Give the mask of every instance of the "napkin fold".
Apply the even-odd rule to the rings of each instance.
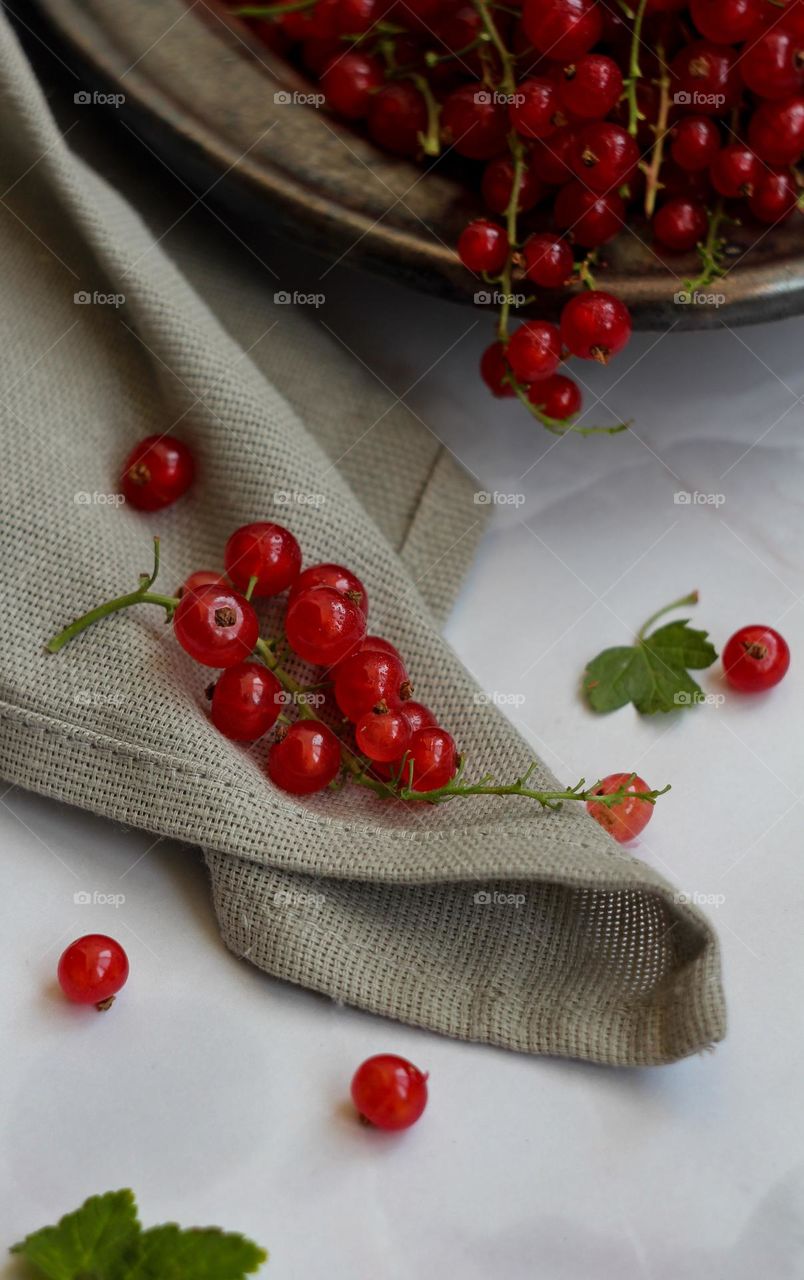
[[[83,149],[109,172],[87,116],[60,130],[7,21],[0,18],[0,268],[2,272],[0,410],[5,457],[0,473],[0,582],[6,603],[0,684],[0,773],[10,782],[204,849],[222,933],[229,948],[270,973],[374,1012],[456,1036],[518,1049],[625,1065],[664,1064],[709,1046],[725,1034],[718,945],[708,920],[650,868],[623,851],[576,805],[552,814],[523,799],[486,797],[428,807],[390,803],[352,786],[299,803],[274,789],[264,777],[265,742],[246,750],[223,739],[209,723],[203,691],[210,677],[179,649],[157,612],[143,607],[105,619],[54,656],[42,644],[72,617],[131,586],[150,563],[152,534],[163,540],[162,588],[171,591],[194,569],[220,566],[224,542],[234,527],[257,518],[276,519],[295,530],[307,563],[336,559],[352,566],[369,588],[372,630],[392,637],[405,656],[420,696],[452,731],[473,771],[513,779],[533,757],[528,746],[492,704],[478,705],[476,685],[438,633],[482,526],[473,487],[429,429],[352,361],[314,315],[271,301],[278,284],[214,222],[214,236],[180,209],[167,219],[163,193],[141,183],[125,198],[76,152]],[[141,436],[169,431],[188,441],[198,461],[198,483],[176,507],[150,517],[116,504],[119,461]],[[260,606],[267,631],[277,621],[280,605]],[[538,763],[533,785],[557,785]]]

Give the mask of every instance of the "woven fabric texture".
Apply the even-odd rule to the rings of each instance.
[[[630,1065],[663,1064],[709,1046],[725,1033],[717,940],[706,918],[651,869],[619,849],[577,805],[552,814],[523,799],[476,798],[433,808],[388,804],[352,786],[299,804],[271,787],[264,775],[265,743],[247,751],[221,738],[209,723],[203,691],[210,677],[177,647],[158,610],[138,609],[107,619],[52,657],[42,643],[74,615],[132,586],[149,564],[151,534],[163,537],[162,589],[173,590],[194,568],[217,566],[229,531],[253,518],[277,518],[295,529],[308,563],[336,557],[356,569],[370,592],[372,629],[390,635],[407,657],[419,697],[435,707],[476,770],[514,778],[532,758],[528,747],[493,705],[477,705],[475,685],[437,632],[480,530],[472,485],[420,422],[362,371],[315,320],[272,305],[272,291],[186,228],[161,239],[153,223],[159,195],[140,188],[137,211],[63,141],[13,33],[0,26],[4,211],[0,222],[3,364],[0,417],[6,449],[0,476],[1,578],[5,599],[19,602],[4,626],[0,691],[0,773],[11,782],[205,849],[220,926],[228,946],[270,973],[366,1009],[453,1035],[524,1050]],[[200,474],[191,496],[152,519],[110,502],[120,461],[136,439],[171,429],[192,444]],[[260,339],[245,345],[237,310],[264,317]],[[271,601],[261,610],[266,632],[276,623],[281,604]],[[73,300],[81,293],[125,296],[121,304]],[[515,895],[516,905],[488,903],[495,891]],[[547,769],[537,766],[538,782],[555,786]],[[315,501],[285,501],[287,495],[316,495]]]

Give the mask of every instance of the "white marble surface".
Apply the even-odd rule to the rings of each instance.
[[[101,1190],[129,1184],[137,1191],[145,1222],[217,1223],[252,1234],[273,1253],[265,1274],[281,1280],[435,1280],[641,1278],[648,1280],[791,1280],[804,1274],[804,1125],[801,1106],[804,885],[802,861],[804,584],[803,322],[707,335],[641,335],[608,371],[581,371],[599,396],[593,418],[636,417],[635,431],[613,439],[554,441],[512,406],[491,401],[477,384],[474,365],[488,335],[476,314],[335,272],[329,279],[327,322],[362,360],[411,405],[478,478],[478,489],[525,495],[521,506],[499,505],[448,626],[448,636],[487,692],[500,697],[532,743],[565,780],[635,767],[653,784],[673,783],[638,850],[690,894],[710,895],[723,946],[731,1031],[717,1051],[662,1070],[617,1071],[460,1044],[344,1008],[269,979],[227,953],[219,942],[199,853],[14,790],[0,793],[3,940],[0,1243],[8,1244]],[[720,646],[741,623],[768,621],[786,633],[794,655],[789,677],[768,697],[726,699],[716,668],[702,677],[713,701],[691,713],[643,721],[629,708],[596,720],[577,698],[577,681],[587,657],[626,638],[657,606],[697,586],[702,594],[695,616]],[[356,1125],[347,1102],[350,1074],[362,1058],[381,1049],[403,1053],[431,1072],[431,1103],[419,1126],[399,1138]],[[56,959],[69,938],[90,930],[115,933],[130,952],[133,978],[112,1012],[103,1017],[68,1006],[53,987]],[[678,505],[673,495],[680,490],[725,495],[722,505]],[[119,907],[74,903],[79,891],[126,896]]]

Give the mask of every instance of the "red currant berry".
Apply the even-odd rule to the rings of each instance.
[[[804,84],[804,40],[781,21],[765,32],[742,53],[740,60],[740,72],[747,87],[762,98],[773,99],[785,97],[799,92]]]
[[[631,180],[636,172],[639,156],[639,149],[635,140],[626,130],[611,122],[601,121],[584,126],[577,136],[573,167],[578,178],[593,192],[602,194],[617,189]]]
[[[125,460],[120,483],[123,495],[128,503],[139,510],[152,511],[161,509],[179,499],[190,486],[194,477],[194,461],[188,446],[170,435],[151,435],[139,442]]]
[[[753,193],[749,201],[749,208],[752,215],[763,224],[771,225],[786,220],[798,209],[798,190],[788,169],[771,170],[763,169],[760,173]]]
[[[365,639],[361,647],[361,651],[385,654],[393,656],[397,659],[404,669],[404,662],[398,650],[391,642],[384,638],[379,636],[369,635]]]
[[[558,84],[558,95],[561,106],[573,117],[587,119],[604,119],[616,105],[622,93],[623,79],[619,66],[612,58],[598,54],[588,54],[565,66]]]
[[[514,388],[504,380],[510,371],[505,358],[505,346],[499,341],[488,346],[481,357],[480,368],[481,376],[493,395],[502,398],[516,395]]]
[[[757,692],[766,690],[778,684],[786,674],[790,664],[790,650],[784,638],[774,629],[763,625],[749,625],[738,630],[729,640],[723,650],[722,659],[725,678],[732,687],[743,692]]]
[[[522,22],[525,33],[537,51],[557,61],[568,62],[579,57],[599,42],[603,28],[602,7],[593,0],[524,0]]]
[[[618,842],[623,843],[633,839],[639,835],[651,819],[654,806],[648,801],[629,794],[621,802],[610,807],[589,800],[586,807],[591,816]],[[648,785],[640,777],[626,773],[615,773],[603,779],[596,794],[607,795],[618,791],[627,784],[627,792],[632,793],[643,793],[649,790]]]
[[[560,374],[555,374],[551,377],[535,383],[529,389],[528,398],[532,404],[547,416],[560,421],[575,417],[580,411],[582,404],[582,397],[580,389],[570,378]]]
[[[338,775],[341,765],[340,745],[334,733],[325,725],[318,720],[305,719],[294,722],[281,739],[272,745],[268,756],[267,771],[272,782],[282,790],[294,795],[306,795],[322,790]]]
[[[405,759],[402,775],[402,783],[415,791],[428,792],[438,790],[447,785],[457,771],[458,755],[454,740],[447,731],[437,726],[422,728],[413,733]]]
[[[211,704],[211,719],[216,728],[226,737],[235,741],[256,741],[274,725],[282,709],[283,697],[282,686],[274,674],[261,663],[247,662],[229,668],[222,673],[215,684]]]
[[[625,225],[625,206],[621,197],[614,191],[597,196],[578,181],[566,184],[558,193],[554,207],[555,222],[558,227],[571,235],[576,243],[588,249],[597,248],[611,241]]]
[[[347,718],[355,722],[381,701],[394,708],[404,696],[407,677],[404,666],[398,656],[377,650],[363,649],[349,657],[339,665],[335,678],[335,695],[338,706]]]
[[[175,593],[179,598],[186,592],[192,592],[206,586],[214,586],[226,588],[230,585],[224,575],[220,572],[205,570],[199,570],[190,574]]]
[[[530,383],[549,376],[554,373],[561,359],[561,336],[557,326],[549,322],[537,320],[529,320],[523,322],[510,338],[506,348],[506,358],[518,382]]]
[[[423,728],[437,727],[437,720],[431,711],[424,705],[411,699],[401,703],[399,710],[407,721],[412,734]]]
[[[762,103],[750,118],[748,132],[749,144],[765,164],[783,166],[796,163],[804,151],[804,97],[798,96]],[[760,175],[759,165],[754,180],[754,187]]]
[[[502,152],[506,145],[507,121],[505,109],[480,82],[461,86],[450,93],[443,104],[441,112],[441,124],[444,141],[458,154],[471,159],[488,160]]]
[[[421,149],[420,135],[427,131],[428,119],[426,102],[420,91],[409,80],[399,80],[387,84],[373,96],[369,104],[367,126],[369,134],[376,143],[392,153],[411,157],[417,155]]]
[[[722,148],[713,161],[709,171],[711,181],[716,191],[721,195],[731,198],[747,197],[751,195],[760,166],[756,156],[748,147],[738,143],[733,143]]]
[[[343,660],[366,635],[366,619],[361,607],[346,595],[331,587],[322,586],[307,589],[296,596],[288,606],[285,623],[287,641],[295,653],[306,661],[318,665],[330,666]]]
[[[330,109],[346,119],[357,120],[366,116],[372,96],[384,83],[383,66],[377,58],[354,50],[339,55],[328,65],[321,78],[321,86]]]
[[[681,169],[687,172],[699,172],[707,170],[720,148],[720,133],[716,124],[708,117],[691,115],[681,119],[671,130],[670,156]]]
[[[458,246],[458,254],[463,265],[473,272],[497,275],[504,267],[508,256],[509,244],[506,230],[494,223],[481,218],[468,224],[459,237]]]
[[[553,81],[543,77],[529,77],[517,85],[514,101],[509,104],[508,113],[511,125],[519,135],[529,139],[545,139],[550,137],[560,125],[566,124],[565,118],[560,115],[557,88]]]
[[[376,22],[382,18],[388,7],[384,0],[338,0],[336,15],[338,30],[341,35],[354,35],[366,33]]]
[[[591,290],[577,295],[568,301],[561,314],[561,338],[572,354],[584,359],[592,359],[604,364],[626,345],[631,335],[631,320],[627,307],[620,300],[609,294],[598,290]]]
[[[549,233],[536,233],[526,240],[522,249],[526,277],[542,287],[557,288],[564,286],[573,274],[574,268],[574,256],[567,241]]]
[[[549,142],[536,142],[531,153],[531,170],[540,182],[554,186],[561,185],[571,180],[575,176],[572,167],[577,131],[574,127],[564,126],[550,137]]]
[[[483,200],[488,209],[499,215],[506,213],[512,195],[514,174],[514,167],[510,157],[502,157],[489,162],[484,171],[481,186]],[[542,198],[545,193],[545,187],[530,167],[526,167],[522,173],[517,202],[517,212],[526,212],[533,208]]]
[[[227,587],[207,586],[184,594],[177,605],[173,618],[174,633],[180,645],[199,663],[213,667],[226,668],[234,666],[246,659],[253,651],[259,635],[258,619],[253,608],[239,592]]]
[[[400,759],[410,743],[412,733],[409,721],[401,710],[390,711],[383,701],[366,713],[356,722],[355,735],[358,749],[373,762],[388,763]]]
[[[764,0],[691,0],[690,11],[695,26],[704,38],[719,44],[735,44],[753,40],[761,33],[765,22],[766,12]]]
[[[92,1004],[102,1010],[108,1009],[129,976],[129,963],[126,953],[120,944],[112,938],[101,934],[90,934],[81,937],[71,943],[62,954],[58,966],[58,981],[66,997],[75,1003]]]
[[[738,103],[741,91],[740,78],[737,62],[738,53],[726,45],[712,44],[706,41],[695,41],[684,46],[671,63],[674,102],[682,112],[709,115],[723,115]]]
[[[365,616],[368,612],[368,596],[362,581],[349,569],[333,563],[325,563],[311,566],[304,570],[296,580],[289,593],[288,600],[289,605],[303,592],[311,588],[322,586],[330,587],[348,597],[360,608]]]
[[[709,219],[705,206],[699,202],[678,195],[666,201],[658,210],[652,224],[656,239],[662,246],[675,251],[686,251],[692,249],[706,237]]]
[[[301,570],[301,552],[295,536],[284,527],[270,522],[256,522],[240,527],[230,536],[225,547],[224,560],[227,573],[232,582],[243,591],[247,589],[253,576],[257,579],[253,592],[255,598],[277,595],[293,585]]]
[[[371,1125],[384,1130],[402,1130],[408,1128],[419,1119],[427,1103],[427,1075],[405,1059],[392,1054],[380,1054],[367,1059],[355,1072],[351,1086],[351,1096],[358,1114]]]

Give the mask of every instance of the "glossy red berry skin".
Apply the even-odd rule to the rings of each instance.
[[[227,587],[206,586],[182,596],[173,616],[174,633],[179,644],[199,663],[218,668],[232,667],[248,658],[253,651],[259,635],[258,620],[253,607],[239,592]]]
[[[682,196],[678,196],[666,201],[655,214],[652,225],[655,237],[661,246],[671,250],[681,252],[691,250],[706,237],[709,221],[706,207],[700,202]]]
[[[760,169],[760,164],[752,150],[740,143],[731,143],[721,149],[712,162],[709,172],[712,185],[719,194],[729,198],[747,197],[751,195]]]
[[[749,122],[748,139],[757,156],[768,165],[784,166],[796,163],[804,151],[804,96],[793,96],[773,101],[763,102],[752,115]],[[762,172],[762,168],[759,164],[754,179],[754,187]]]
[[[396,707],[402,699],[407,678],[404,666],[397,655],[380,651],[364,649],[350,656],[339,666],[335,676],[335,695],[338,706],[345,716],[354,722],[383,700],[390,707]]]
[[[517,84],[515,99],[508,107],[510,124],[519,135],[527,139],[547,139],[567,120],[560,114],[557,87],[555,82],[545,77],[530,77]]]
[[[167,435],[151,435],[139,442],[126,458],[121,475],[121,489],[127,503],[142,511],[155,511],[170,505],[184,494],[193,482],[195,469],[193,457],[187,445],[174,437]]]
[[[290,605],[298,595],[311,588],[323,586],[330,587],[344,595],[348,595],[366,616],[368,612],[368,595],[364,585],[357,575],[344,566],[332,563],[323,563],[309,567],[300,573],[289,593],[288,604]]]
[[[300,547],[294,535],[284,527],[270,522],[255,522],[241,527],[230,536],[225,547],[224,561],[227,574],[237,588],[246,591],[252,577],[257,579],[253,592],[254,598],[269,597],[279,594],[294,584],[300,573],[302,560]]]
[[[216,728],[226,737],[235,741],[256,741],[274,725],[282,709],[284,696],[281,684],[273,673],[261,663],[245,662],[223,671],[215,684],[211,704],[211,719]]]
[[[497,341],[488,346],[481,357],[480,367],[481,377],[493,395],[499,398],[513,397],[516,393],[510,383],[502,380],[508,375],[509,370],[505,357],[505,347],[501,342]]]
[[[549,376],[554,373],[561,359],[561,336],[557,326],[549,322],[538,320],[529,320],[523,322],[510,338],[506,348],[506,358],[518,382],[530,383]]]
[[[484,171],[481,186],[481,192],[484,203],[489,210],[499,215],[506,212],[512,194],[514,173],[512,161],[509,157],[501,157],[489,162]],[[546,189],[531,167],[526,167],[521,177],[517,205],[518,212],[525,212],[534,208],[544,195]]]
[[[528,279],[545,288],[561,288],[568,282],[574,271],[574,256],[568,241],[549,233],[537,233],[530,236],[525,242],[522,248],[525,274]]]
[[[673,161],[685,172],[701,172],[707,170],[720,149],[720,131],[712,119],[706,116],[691,115],[681,119],[671,130],[670,155]]]
[[[529,401],[548,417],[561,421],[577,416],[582,406],[582,394],[576,383],[564,375],[554,374],[549,378],[532,384],[528,393]]]
[[[445,730],[437,726],[423,728],[413,733],[405,759],[402,779],[405,786],[410,785],[413,791],[432,792],[446,786],[456,773],[458,761],[457,748],[451,735]]]
[[[353,35],[362,34],[369,30],[386,12],[388,7],[384,0],[338,0],[336,15],[338,30],[341,35]]]
[[[532,146],[530,167],[537,180],[549,186],[559,186],[573,179],[574,175],[572,166],[577,128],[564,126],[551,136],[549,142],[537,142]]]
[[[441,112],[442,135],[446,144],[459,155],[478,160],[489,160],[506,150],[507,120],[505,107],[479,82],[461,86],[450,93],[443,104]]]
[[[76,939],[65,949],[59,961],[57,973],[60,986],[69,1000],[82,1004],[93,1004],[101,1008],[108,1008],[114,997],[124,985],[129,975],[129,963],[126,953],[120,944],[112,938],[102,934],[89,934]]]
[[[685,114],[723,116],[739,102],[741,89],[740,75],[744,59],[738,64],[738,53],[726,45],[715,44],[701,40],[685,45],[674,58],[670,67],[673,89],[673,100],[677,108]]]
[[[208,570],[199,570],[191,573],[177,591],[176,595],[180,597],[186,592],[196,591],[202,587],[211,586],[226,588],[230,585],[225,576],[221,572]]]
[[[478,219],[465,226],[458,240],[458,254],[463,265],[473,272],[495,275],[502,271],[507,259],[509,247],[508,237],[505,229],[490,221],[483,219]]]
[[[626,345],[630,337],[632,328],[629,312],[624,304],[612,295],[598,290],[589,290],[572,298],[564,307],[561,318],[561,338],[573,355],[606,363]]]
[[[538,52],[547,55],[554,61],[569,62],[581,56],[599,42],[603,28],[602,8],[593,0],[525,0],[522,21],[526,35]]]
[[[761,32],[765,21],[766,7],[764,0],[691,0],[690,7],[691,15],[697,29],[705,39],[721,44],[737,44],[747,41],[753,41]]]
[[[437,721],[430,709],[420,703],[411,699],[401,703],[399,710],[407,721],[412,734],[423,728],[437,727]]]
[[[577,135],[573,165],[575,174],[591,191],[600,194],[616,190],[634,178],[640,154],[636,141],[626,130],[611,122],[601,121],[584,126]]]
[[[267,768],[268,776],[275,785],[289,794],[300,795],[312,794],[327,787],[338,775],[341,765],[340,745],[334,733],[320,721],[304,719],[294,722],[280,740],[272,745],[268,757]]]
[[[738,630],[729,640],[723,649],[722,660],[725,678],[734,689],[747,693],[764,691],[778,684],[787,673],[790,663],[790,650],[785,640],[775,629],[762,625],[749,625]]]
[[[410,743],[412,732],[409,721],[401,709],[390,711],[384,703],[380,703],[377,707],[365,713],[356,723],[355,736],[358,749],[373,762],[390,763],[401,758]]]
[[[355,1072],[351,1085],[351,1095],[355,1108],[363,1120],[379,1129],[397,1131],[408,1128],[419,1119],[427,1103],[427,1076],[407,1060],[392,1054],[380,1054],[367,1059]]]
[[[382,87],[385,81],[382,64],[374,57],[355,50],[337,55],[324,71],[321,80],[321,86],[330,109],[344,118],[351,120],[361,119],[366,116],[373,93]]]
[[[623,78],[618,64],[609,56],[590,53],[565,66],[558,82],[558,95],[561,106],[570,117],[593,120],[605,118],[619,101],[623,88]]]
[[[741,54],[739,67],[741,76],[748,88],[762,98],[777,99],[799,92],[804,85],[804,41],[799,33],[791,29],[783,21],[774,24]]]
[[[644,829],[652,817],[654,807],[649,801],[638,799],[629,794],[623,801],[610,807],[591,801],[587,801],[587,809],[591,816],[618,842],[625,843],[637,837]],[[651,790],[642,778],[625,773],[615,773],[603,779],[597,794],[611,794],[627,784],[629,793],[647,792]]]
[[[611,241],[625,227],[625,205],[618,193],[612,192],[596,196],[579,181],[566,184],[558,193],[554,207],[554,216],[557,227],[565,232],[578,244],[587,249],[597,248]]]
[[[766,225],[771,225],[785,221],[798,209],[798,190],[789,169],[762,169],[749,202],[749,210],[756,219]]]
[[[364,638],[366,631],[366,619],[361,607],[346,595],[331,587],[323,586],[310,588],[298,594],[288,606],[285,622],[285,629],[287,640],[294,652],[304,660],[317,665],[330,666],[339,662],[349,655]]]
[[[427,109],[424,97],[409,80],[399,80],[387,84],[372,97],[368,107],[367,126],[371,138],[379,145],[394,154],[414,157],[421,151],[420,134],[426,133],[428,122]]]

